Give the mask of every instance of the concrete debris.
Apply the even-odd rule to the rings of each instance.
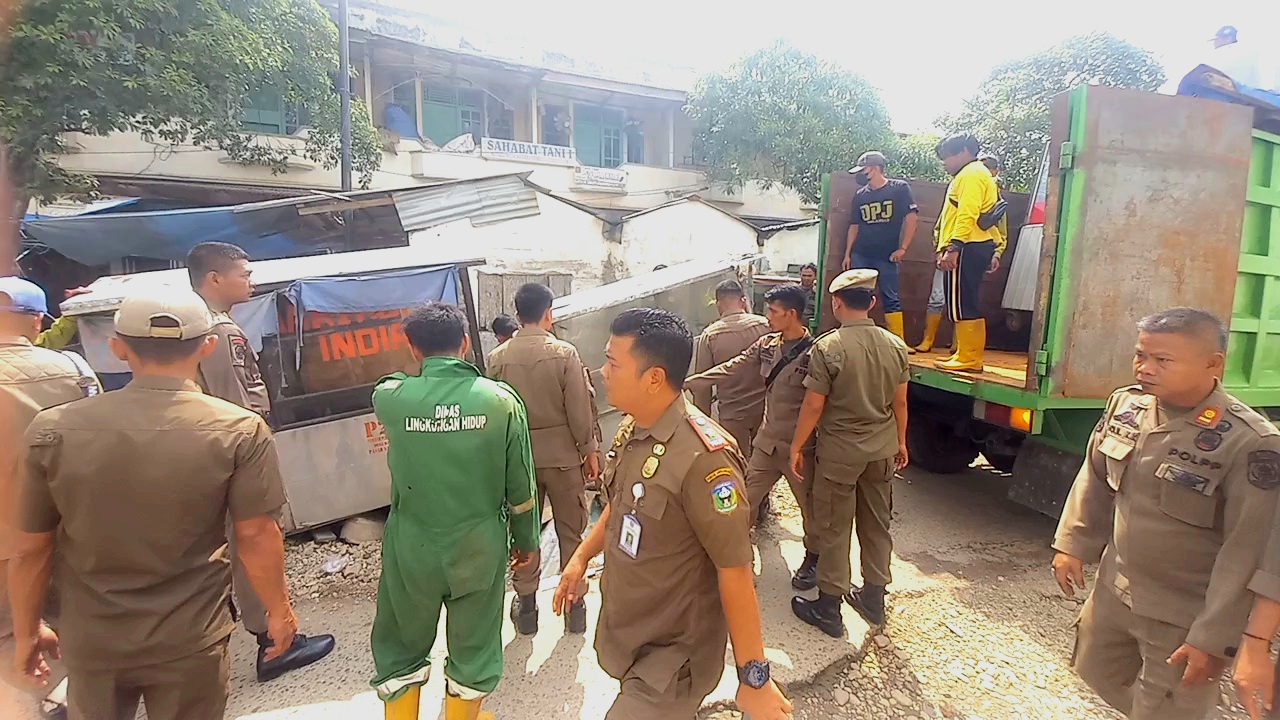
[[[373,515],[363,515],[349,519],[344,522],[341,533],[341,537],[343,541],[357,544],[375,542],[381,542],[385,525],[385,518]]]

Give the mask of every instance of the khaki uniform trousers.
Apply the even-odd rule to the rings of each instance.
[[[805,453],[802,463],[803,478],[797,478],[791,471],[788,450],[777,448],[771,454],[758,449],[753,452],[749,462],[745,480],[751,518],[757,518],[761,506],[780,477],[786,478],[801,513],[804,536],[804,546],[807,551],[817,553],[818,548],[813,516],[812,497],[814,458],[812,449]]]
[[[223,640],[210,647],[178,660],[143,667],[84,670],[71,669],[68,687],[68,711],[70,720],[134,720],[140,701],[144,699],[149,720],[223,720],[227,704],[229,688],[229,661],[228,640]]]
[[[1075,651],[1072,660],[1073,669],[1104,700],[1131,720],[1202,720],[1216,703],[1218,685],[1216,681],[1187,690],[1179,689],[1184,665],[1171,666],[1165,661],[1185,640],[1189,631],[1160,621],[1135,615],[1113,591],[1096,586],[1083,606],[1078,622]]]
[[[552,507],[554,524],[559,546],[560,570],[564,569],[573,554],[581,543],[588,519],[587,501],[584,481],[580,468],[540,468],[535,468],[538,499],[549,498]],[[530,595],[536,593],[539,584],[541,565],[540,551],[535,551],[534,561],[522,569],[514,571],[513,586],[518,595]]]
[[[883,586],[889,584],[892,541],[890,530],[894,460],[889,458],[864,463],[850,464],[827,461],[819,457],[812,492],[812,504],[818,543],[818,587],[821,592],[833,595],[842,595],[849,592],[852,580],[850,563],[851,541],[855,527],[861,551],[861,568],[864,583]]]
[[[675,678],[664,691],[660,691],[637,676],[629,674],[621,682],[620,693],[606,715],[606,720],[694,720],[705,697],[692,693],[692,676],[690,667],[687,663],[677,674]]]
[[[734,438],[744,459],[749,461],[754,453],[752,445],[755,435],[762,425],[763,415],[758,417],[736,420],[721,420],[717,423]]]
[[[243,625],[247,631],[255,635],[262,635],[268,632],[266,609],[251,585],[237,549],[233,522],[228,518],[227,527],[228,548],[232,572],[232,587],[237,618]]]

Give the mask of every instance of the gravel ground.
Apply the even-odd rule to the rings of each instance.
[[[861,651],[833,664],[809,683],[786,688],[794,700],[797,720],[923,720],[934,718],[968,720],[1114,720],[1120,717],[1078,680],[1068,665],[1079,601],[1062,598],[1048,571],[1053,521],[1004,500],[1004,479],[991,469],[978,466],[963,475],[944,477],[909,469],[896,487],[894,583],[891,587],[889,620],[884,633],[871,636]],[[315,542],[305,536],[288,543],[286,570],[292,592],[299,600],[337,598],[374,599],[380,570],[380,543]],[[757,532],[793,536],[799,533],[799,513],[784,483],[774,489],[772,522]],[[1220,705],[1211,720],[1245,719],[1227,680],[1223,681]],[[702,720],[732,720],[742,715],[730,708],[707,708],[701,715]]]
[[[1113,720],[1121,717],[1080,682],[1068,666],[1079,603],[1062,597],[1048,570],[1054,522],[1004,500],[1004,479],[988,467],[975,467],[966,474],[946,477],[909,469],[895,490],[895,552],[890,616],[883,634],[873,636],[862,652],[830,667],[811,683],[787,689],[794,702],[796,720],[861,720],[942,718],[972,720]],[[774,490],[775,523],[766,532],[798,532],[798,510],[781,482]],[[1246,718],[1227,680],[1223,680],[1220,706],[1210,717],[1214,720]],[[735,710],[704,710],[703,720],[728,720],[742,717]]]

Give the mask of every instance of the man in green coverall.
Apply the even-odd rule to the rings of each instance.
[[[525,408],[511,387],[483,376],[476,367],[462,359],[471,350],[463,313],[453,305],[433,302],[413,312],[402,324],[414,357],[422,365],[419,376],[396,373],[377,382],[373,394],[373,408],[386,430],[392,485],[390,516],[385,529],[377,610],[370,641],[377,673],[372,683],[385,704],[386,720],[418,720],[420,692],[430,673],[429,655],[435,640],[441,607],[447,607],[446,720],[477,720],[482,699],[496,688],[503,669],[501,637],[508,551],[513,565],[524,566],[540,545],[533,459]]]

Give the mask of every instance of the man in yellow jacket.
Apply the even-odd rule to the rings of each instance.
[[[980,219],[994,209],[999,199],[999,191],[989,169],[978,158],[980,144],[971,134],[961,134],[945,138],[937,147],[938,156],[953,179],[948,187],[937,229],[939,255],[938,266],[944,273],[944,290],[949,314],[955,325],[957,351],[953,356],[938,362],[940,369],[961,371],[982,371],[986,329],[979,302],[979,292],[984,275],[998,269],[997,237],[1004,238],[993,225],[983,229]]]

